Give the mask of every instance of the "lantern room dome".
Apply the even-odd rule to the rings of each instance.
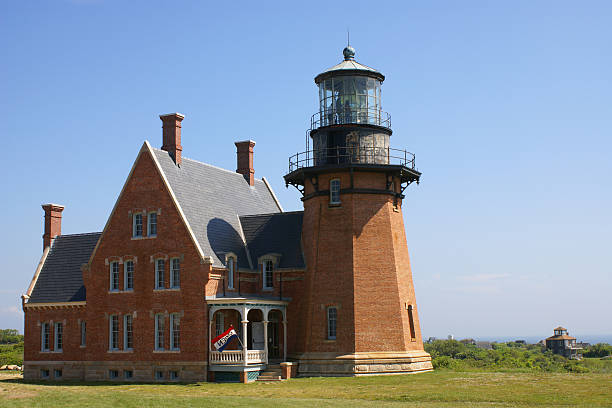
[[[344,60],[340,63],[324,71],[315,77],[315,83],[319,84],[323,80],[338,75],[360,75],[375,78],[382,82],[385,78],[384,75],[375,69],[357,62],[354,58],[355,54],[355,49],[348,45],[343,51]]]

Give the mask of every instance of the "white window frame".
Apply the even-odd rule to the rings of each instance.
[[[50,351],[50,345],[51,347],[50,338],[50,323],[44,321],[41,325],[41,351]]]
[[[133,332],[133,316],[130,314],[125,314],[123,321],[124,328],[123,333],[123,346],[124,350],[128,351],[129,350],[133,350],[133,343],[134,339]]]
[[[165,348],[164,339],[165,327],[165,318],[163,313],[159,313],[155,315],[155,350],[164,350]]]
[[[170,349],[176,351],[180,351],[180,314],[176,313],[172,313],[170,316]],[[177,326],[175,329],[175,325]]]
[[[340,192],[341,186],[340,179],[336,178],[330,180],[330,204],[335,204],[333,205],[339,204],[341,203],[340,196]]]
[[[133,219],[132,226],[132,237],[135,238],[139,238],[143,237],[144,233],[143,217],[143,213],[141,212],[136,212],[138,213],[134,213],[132,219]],[[139,219],[140,221],[140,234],[138,234],[138,224],[137,220]]]
[[[134,275],[135,265],[133,260],[128,260],[124,262],[124,290],[127,291],[133,291],[134,289]],[[131,271],[130,268],[130,264],[131,266]]]
[[[327,339],[332,340],[336,340],[337,336],[337,327],[338,315],[337,310],[338,310],[336,306],[329,306],[326,311],[327,321]],[[333,310],[333,316],[331,315]]]
[[[109,286],[109,290],[112,292],[116,292],[120,290],[119,279],[120,270],[118,261],[112,261],[109,265],[109,280],[110,278]],[[115,272],[116,274],[116,280],[114,279],[115,277]],[[116,272],[114,269],[116,266]],[[114,284],[116,282],[116,288]]]
[[[170,288],[173,289],[179,289],[180,287],[180,269],[181,271],[180,262],[180,258],[171,258],[170,261]]]
[[[80,326],[81,343],[80,345],[81,347],[85,347],[86,345],[86,321],[81,321]]]
[[[157,235],[158,226],[157,219],[157,212],[149,212],[147,216],[147,233],[149,237],[156,237]],[[155,231],[153,234],[151,231],[152,229],[152,225],[156,226],[155,227]],[[151,222],[153,217],[154,219],[155,217],[155,222],[153,223]]]
[[[272,290],[274,287],[274,259],[264,259],[262,262],[262,285],[263,289],[268,290]],[[270,274],[269,279],[268,278],[268,273]],[[269,269],[268,266],[272,266]]]
[[[61,322],[58,322],[54,323],[54,351],[57,352],[62,352],[63,350],[63,323]]]
[[[119,350],[119,315],[109,315],[109,350],[114,351]],[[116,332],[114,329],[114,324],[116,321]]]
[[[166,263],[164,258],[157,258],[155,261],[155,289],[165,289],[165,265]],[[163,269],[160,269],[160,262],[163,263]],[[162,285],[160,286],[159,287],[160,280],[160,276]]]
[[[232,256],[227,258],[227,272],[228,276],[227,287],[229,289],[234,289],[234,274],[236,267],[236,259]]]

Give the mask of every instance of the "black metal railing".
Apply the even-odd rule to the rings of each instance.
[[[353,164],[368,164],[401,165],[415,170],[415,155],[405,150],[382,147],[364,147],[357,146],[353,147],[340,147],[316,149],[298,153],[289,158],[289,172],[306,167],[330,165]]]
[[[387,128],[391,128],[391,118],[390,114],[379,109],[358,108],[344,107],[339,107],[334,109],[330,108],[316,113],[311,117],[311,129],[316,129],[320,127],[343,124],[366,124],[379,126]]]

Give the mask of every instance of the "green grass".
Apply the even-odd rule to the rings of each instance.
[[[192,407],[201,406],[270,407],[322,406],[331,407],[349,406],[360,407],[409,406],[418,407],[547,407],[551,406],[594,407],[612,407],[612,374],[539,373],[459,372],[438,370],[434,372],[414,375],[347,378],[316,378],[294,379],[280,383],[224,384],[206,383],[182,384],[137,384],[24,382],[18,375],[0,374],[0,406],[15,407],[80,407],[84,406],[157,407],[173,406]]]

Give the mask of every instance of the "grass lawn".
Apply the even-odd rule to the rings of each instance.
[[[415,375],[344,378],[314,378],[294,379],[280,383],[224,384],[206,383],[182,384],[139,384],[24,382],[19,374],[0,374],[0,407],[95,407],[110,406],[133,407],[200,406],[277,407],[318,406],[338,407],[342,406],[361,407],[408,406],[423,407],[539,407],[558,406],[585,407],[612,407],[612,374],[458,372],[438,370],[434,372]]]

